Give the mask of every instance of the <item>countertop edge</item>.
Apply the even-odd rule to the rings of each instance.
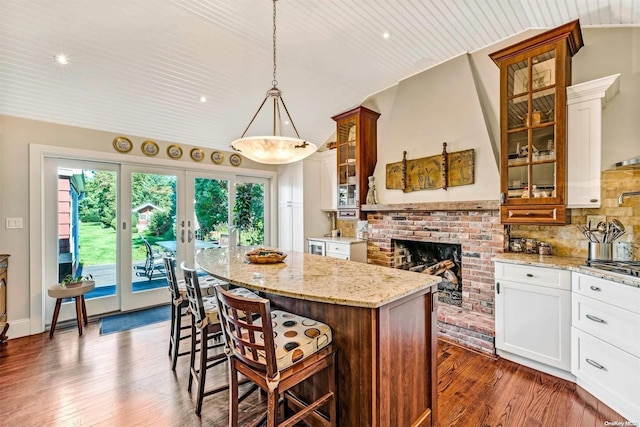
[[[540,267],[562,269],[585,274],[591,276],[613,281],[617,283],[640,288],[640,278],[636,278],[594,269],[582,266],[587,260],[575,257],[562,257],[550,255],[542,255],[515,253],[504,253],[493,257],[490,261],[524,265],[528,265]]]
[[[354,237],[308,237],[307,240],[329,242],[354,244],[367,243],[367,240],[362,239],[358,239]]]
[[[419,287],[414,288],[409,292],[397,294],[392,297],[381,300],[375,303],[327,297],[312,295],[301,295],[297,293],[284,290],[276,290],[250,283],[246,283],[234,280],[230,280],[220,275],[211,273],[201,266],[199,267],[210,275],[224,281],[236,286],[245,287],[251,290],[277,295],[290,298],[295,298],[299,299],[302,297],[306,300],[323,303],[373,309],[382,307],[388,304],[401,299],[410,295],[416,294],[433,287],[437,289],[437,285],[442,280],[436,276],[424,275],[429,278],[429,282]]]

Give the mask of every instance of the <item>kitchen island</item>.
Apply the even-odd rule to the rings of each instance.
[[[384,267],[289,251],[284,262],[270,265],[248,263],[244,256],[250,247],[240,247],[235,249],[223,248],[201,250],[195,259],[200,268],[218,278],[259,292],[271,301],[272,306],[327,323],[332,329],[334,346],[338,352],[338,407],[339,425],[365,427],[432,426],[436,420],[436,309],[438,277]],[[326,378],[317,378],[312,384],[303,384],[298,391],[312,399],[323,390]]]

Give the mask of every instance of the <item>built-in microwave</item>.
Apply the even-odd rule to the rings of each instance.
[[[325,243],[324,241],[312,240],[308,240],[308,253],[313,254],[324,256],[325,256]]]

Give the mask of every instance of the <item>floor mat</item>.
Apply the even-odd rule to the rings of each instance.
[[[164,321],[169,320],[171,315],[171,305],[164,305],[138,311],[101,318],[100,335],[104,335],[122,331],[128,330],[147,325]]]

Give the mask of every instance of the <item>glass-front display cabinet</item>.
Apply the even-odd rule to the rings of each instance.
[[[365,202],[368,189],[368,177],[373,175],[377,159],[377,120],[380,114],[361,106],[333,117],[337,126],[336,133],[338,198],[337,203],[338,219],[361,219],[360,206]]]
[[[579,21],[574,21],[489,55],[500,68],[501,162],[501,222],[508,224],[566,224],[569,218],[566,212],[566,87],[571,84],[571,57],[583,46]]]

